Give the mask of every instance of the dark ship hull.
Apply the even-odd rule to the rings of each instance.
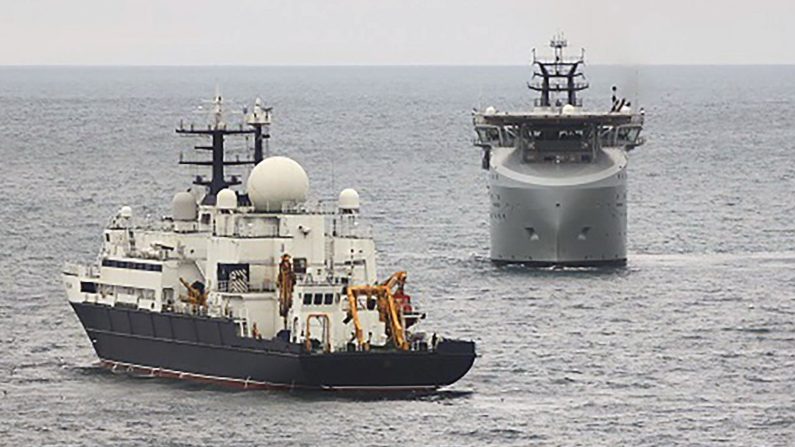
[[[452,384],[469,371],[475,358],[474,342],[441,339],[434,350],[418,351],[377,350],[327,353],[308,353],[302,345],[279,339],[261,340],[238,337],[235,323],[229,319],[202,317],[171,313],[162,313],[87,303],[71,302],[103,366],[161,377],[169,377],[215,383],[246,388],[399,391],[426,391]]]

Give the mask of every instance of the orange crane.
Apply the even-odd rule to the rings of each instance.
[[[187,297],[180,297],[182,301],[186,302],[195,306],[202,307],[206,305],[208,294],[207,292],[203,292],[189,283],[180,276],[179,280],[186,289],[188,293]]]
[[[293,292],[296,277],[293,268],[290,255],[285,253],[282,256],[279,266],[279,273],[277,279],[277,285],[279,289],[279,294],[280,314],[284,319],[285,328],[287,325],[287,317],[289,310],[292,306]]]
[[[403,287],[406,280],[407,272],[401,271],[395,273],[382,284],[371,286],[367,285],[357,286],[348,286],[347,293],[351,316],[354,322],[356,337],[360,347],[367,347],[358,313],[358,296],[366,295],[368,299],[372,297],[376,298],[380,315],[388,322],[394,344],[400,350],[409,350],[409,345],[406,340],[405,331],[400,316],[400,312],[396,304],[392,290],[397,286]]]

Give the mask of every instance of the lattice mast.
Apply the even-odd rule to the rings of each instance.
[[[246,115],[247,129],[241,124],[236,128],[230,128],[225,121],[224,117],[223,100],[220,94],[216,94],[212,102],[212,122],[205,128],[192,125],[186,127],[182,121],[176,133],[182,135],[211,137],[211,145],[197,145],[193,148],[198,151],[211,151],[211,160],[188,160],[180,159],[179,164],[184,165],[202,166],[211,168],[211,176],[197,175],[194,179],[193,184],[199,186],[206,187],[207,191],[202,203],[208,205],[214,204],[217,193],[225,188],[241,184],[240,176],[236,175],[226,176],[225,167],[230,166],[254,165],[263,159],[263,141],[269,139],[270,108],[262,108],[259,98],[255,104],[253,112]],[[226,160],[225,155],[225,137],[254,135],[254,155],[252,159],[244,159]]]
[[[263,107],[261,99],[256,98],[252,113],[246,115],[246,122],[254,131],[254,162],[259,163],[263,158],[263,142],[266,154],[268,151],[268,140],[270,137],[271,111],[272,107]]]
[[[554,60],[541,60],[536,57],[536,50],[532,49],[533,58],[532,62],[534,67],[533,79],[528,83],[528,87],[534,91],[540,92],[540,97],[535,104],[542,107],[550,107],[552,93],[566,93],[566,103],[575,106],[581,105],[577,98],[577,92],[587,89],[589,85],[584,79],[583,73],[579,71],[584,62],[584,49],[582,49],[579,58],[566,60],[564,56],[564,49],[569,45],[563,34],[559,34],[551,39],[550,46],[553,50]],[[563,105],[558,98],[557,106]]]

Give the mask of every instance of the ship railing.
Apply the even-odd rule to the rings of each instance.
[[[565,92],[571,90],[582,90],[588,88],[589,84],[586,82],[574,82],[571,86],[567,83],[550,83],[546,88],[542,82],[533,82],[527,84],[531,89],[540,91],[544,90],[548,90],[550,92]]]
[[[628,145],[628,147],[633,148],[643,145],[646,142],[646,138],[643,136],[638,136],[634,143]]]
[[[523,154],[523,161],[527,163],[589,163],[593,161],[594,157],[591,152],[546,152],[528,151]]]
[[[281,212],[288,214],[314,214],[333,215],[341,213],[338,206],[338,201],[335,199],[320,199],[315,202],[293,203],[284,203]]]
[[[80,277],[84,277],[97,278],[100,276],[100,272],[98,266],[91,264],[81,264],[68,262],[63,265],[63,273],[64,273]]]
[[[335,212],[337,210],[324,211],[324,209],[320,202],[313,203],[309,202],[288,202],[282,204],[281,212],[287,214],[330,214]]]
[[[277,224],[264,226],[255,224],[259,216],[251,215],[241,214],[239,224],[232,230],[231,235],[234,237],[275,237],[279,235],[279,229]]]
[[[68,262],[64,264],[63,269],[63,273],[70,274],[75,276],[79,276],[81,273],[81,265],[74,263],[70,263]]]
[[[325,214],[336,214],[339,210],[338,206],[339,206],[337,201],[333,199],[322,199],[317,201],[317,208],[320,213]]]
[[[627,125],[609,127],[603,130],[600,134],[600,145],[603,147],[626,147],[633,148],[641,145],[645,143],[645,138],[640,135],[643,126],[639,124],[631,124]]]
[[[276,284],[272,281],[264,281],[258,284],[252,281],[244,282],[231,282],[228,280],[221,280],[217,282],[217,291],[223,293],[249,293],[268,292],[272,292],[276,290]]]
[[[319,199],[315,204],[314,210],[316,213],[328,215],[337,215],[341,213],[337,199]]]
[[[326,234],[336,237],[349,238],[372,238],[372,227],[366,223],[361,222],[359,217],[357,216],[355,220],[350,220],[346,219],[346,215],[338,215],[329,220],[326,221],[325,230]]]
[[[153,213],[147,213],[142,216],[134,216],[130,219],[130,223],[129,227],[135,230],[144,231],[170,231],[173,227],[173,220],[168,216],[162,216],[158,219]],[[114,216],[111,220],[116,219]],[[114,224],[112,221],[110,225]]]
[[[217,284],[217,291],[225,293],[248,293],[252,291],[252,287],[248,281],[238,281],[220,280]]]
[[[548,66],[563,65],[568,65],[576,63],[583,63],[583,56],[574,57],[576,56],[565,56],[558,59],[549,59],[535,58],[533,61],[534,63]]]
[[[552,106],[557,103],[555,99],[550,98],[550,104],[543,104],[542,98],[534,98],[534,107],[545,107]],[[582,98],[577,98],[572,105],[576,107],[583,107],[583,102]],[[563,105],[568,104],[568,100],[562,102]],[[555,91],[557,90],[552,90]]]
[[[473,141],[473,145],[480,147],[502,146],[502,130],[500,126],[491,125],[477,124],[475,127],[476,137]]]

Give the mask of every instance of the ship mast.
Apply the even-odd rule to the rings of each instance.
[[[266,152],[268,144],[267,142],[270,137],[269,129],[271,122],[271,107],[262,107],[262,102],[260,98],[256,98],[252,113],[246,116],[246,123],[254,129],[254,162],[259,163],[263,158],[263,141],[264,139]]]
[[[536,106],[551,107],[551,93],[566,93],[566,103],[573,106],[580,106],[582,102],[577,100],[577,92],[588,88],[588,83],[584,81],[584,74],[578,70],[584,63],[584,48],[579,58],[566,60],[564,56],[564,49],[568,44],[562,33],[551,38],[550,45],[554,53],[554,61],[537,59],[535,49],[533,49],[533,65],[538,69],[533,72],[533,78],[528,85],[529,89],[540,92],[540,97],[536,102]],[[578,83],[577,78],[583,79]],[[557,106],[562,104],[554,104]]]
[[[197,145],[193,148],[198,151],[211,151],[212,155],[210,160],[188,160],[180,159],[179,164],[211,167],[211,177],[197,175],[192,184],[208,188],[202,203],[206,205],[214,205],[217,192],[225,188],[241,184],[240,176],[236,175],[226,176],[225,167],[230,166],[253,165],[262,160],[262,139],[269,137],[268,126],[270,122],[270,109],[264,109],[256,104],[254,111],[249,117],[256,115],[258,109],[261,116],[251,121],[247,119],[250,129],[243,128],[242,124],[236,129],[228,127],[223,115],[223,99],[217,92],[213,100],[212,121],[206,128],[196,127],[192,124],[187,128],[182,121],[176,130],[176,134],[194,136],[203,136],[211,138],[211,145]],[[247,159],[225,160],[225,136],[255,135],[255,153],[253,159]],[[265,127],[265,135],[263,136],[263,127]]]

